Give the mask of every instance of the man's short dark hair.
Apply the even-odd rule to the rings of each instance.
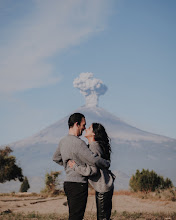
[[[75,113],[71,115],[70,116],[68,122],[68,124],[69,128],[73,127],[73,125],[77,122],[78,122],[79,126],[82,120],[82,118],[86,118],[85,117],[83,114],[79,113]]]

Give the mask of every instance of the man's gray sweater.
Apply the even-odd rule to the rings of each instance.
[[[90,151],[85,142],[78,137],[73,135],[68,134],[68,135],[60,140],[59,145],[53,157],[53,161],[54,161],[60,165],[63,165],[65,169],[66,175],[65,181],[70,182],[79,182],[86,183],[87,181],[87,177],[83,176],[72,169],[67,165],[68,160],[73,160],[79,165],[85,166],[85,164],[87,164],[91,166],[96,166],[100,168],[108,168],[110,164],[109,161],[105,160],[98,156],[97,156]]]

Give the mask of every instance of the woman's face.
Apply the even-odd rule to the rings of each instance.
[[[91,124],[89,128],[86,129],[85,136],[87,138],[92,137],[96,134],[94,134],[92,124]]]

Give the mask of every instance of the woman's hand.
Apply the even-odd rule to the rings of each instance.
[[[70,168],[74,168],[72,167],[76,164],[74,160],[70,160],[67,162]]]

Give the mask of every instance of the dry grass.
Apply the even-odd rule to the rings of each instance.
[[[0,197],[8,196],[11,197],[30,197],[37,196],[41,196],[41,194],[34,193],[30,192],[25,192],[21,193],[23,192],[19,192],[17,193],[14,192],[10,193],[0,193]]]
[[[176,188],[171,188],[173,189],[161,190],[157,190],[154,192],[133,192],[128,190],[124,190],[114,191],[114,195],[120,195],[131,196],[144,199],[158,200],[163,201],[176,201]],[[42,197],[54,197],[62,195],[64,195],[64,192],[58,193],[60,194],[44,193],[32,193],[28,192],[24,193],[16,193],[12,192],[14,193],[0,193],[0,197],[6,196],[13,197],[31,197],[35,196]],[[89,195],[95,195],[95,190],[91,189],[89,189]]]
[[[125,195],[129,196],[135,194],[133,192],[126,190],[122,190],[118,191],[114,191],[113,195]],[[91,191],[90,189],[88,194],[91,195],[95,195],[95,190],[91,189]]]
[[[120,195],[131,196],[144,199],[149,199],[155,201],[171,201],[176,202],[176,189],[175,187],[170,189],[164,190],[157,190],[154,192],[135,192],[127,190],[124,190],[114,191],[114,195]],[[89,191],[89,195],[93,195],[96,193],[93,190],[91,191]]]
[[[8,196],[11,197],[34,197],[36,196],[44,198],[51,197],[56,197],[61,195],[65,195],[66,194],[62,191],[58,191],[60,192],[58,194],[55,190],[55,192],[50,192],[52,193],[46,192],[37,193],[29,192],[20,192],[14,193],[16,192],[8,193],[0,193],[0,197]]]
[[[174,188],[170,189],[164,190],[157,190],[154,192],[139,192],[130,194],[132,195],[132,196],[144,199],[149,199],[155,201],[157,200],[162,201],[171,201],[176,202],[176,189]]]
[[[130,196],[134,194],[133,192],[126,190],[122,190],[118,191],[114,191],[114,195],[125,195]]]
[[[6,205],[4,209],[1,209],[0,216],[0,220],[26,220],[30,219],[37,220],[37,219],[44,220],[63,220],[68,219],[68,215],[67,210],[62,212],[55,213],[54,208],[52,212],[49,208],[50,214],[46,211],[44,215],[36,207],[38,207],[38,203],[42,203],[42,207],[44,207],[43,204],[44,204],[42,199],[43,195],[37,193],[37,197],[34,202],[32,201],[34,198],[30,197],[33,194],[28,194],[26,199],[24,198],[17,198],[17,200],[22,200],[24,203],[15,203],[16,206],[11,206]],[[176,211],[174,208],[176,203],[174,202],[164,202],[164,209],[159,209],[157,208],[152,211],[149,209],[120,209],[119,204],[115,205],[113,209],[111,219],[118,220],[136,219],[140,220],[144,219],[151,220],[176,220]],[[115,191],[114,194],[117,198],[122,198],[120,205],[123,201],[123,206],[126,206],[129,201],[131,206],[131,201],[135,202],[135,199],[131,197],[136,197],[146,199],[146,201],[142,202],[141,207],[143,207],[146,203],[149,204],[151,203],[151,198],[154,198],[154,200],[162,200],[161,196],[162,194],[163,198],[168,197],[167,200],[171,200],[171,196],[175,195],[175,189],[166,190],[161,192],[149,193],[135,193],[127,190]],[[85,215],[84,220],[92,220],[96,219],[96,209],[90,212],[91,209],[87,209]],[[30,210],[28,209],[25,213],[23,206],[28,206],[26,200],[30,200],[29,206],[34,206]],[[172,205],[173,209],[165,209],[165,203]],[[57,198],[46,198],[44,202],[48,202],[52,200],[57,200]],[[18,205],[23,208],[18,209],[18,213],[16,207]],[[94,190],[90,190],[89,193],[94,194]],[[55,202],[53,203],[49,203],[48,207],[52,206]],[[63,201],[59,205],[58,207],[62,207]],[[11,196],[11,194],[4,194],[7,196]],[[21,197],[21,195],[17,193],[17,196]],[[89,198],[95,198],[93,196]],[[67,214],[60,214],[62,213],[67,213]],[[40,214],[36,211],[38,210]],[[159,193],[160,197],[158,198]],[[23,195],[25,198],[26,195]],[[9,200],[9,198],[6,199]]]
[[[93,189],[89,189],[88,194],[89,195],[95,195],[95,190]]]
[[[144,199],[158,200],[161,201],[171,201],[176,202],[176,188],[174,187],[175,188],[164,190],[157,190],[154,192],[133,192],[128,190],[124,190],[114,191],[114,195],[120,195],[131,196]],[[44,193],[28,193],[30,192],[22,193],[16,193],[12,192],[14,193],[0,193],[0,197],[6,196],[13,197],[31,197],[36,196],[44,198],[51,197],[56,197],[62,195],[64,195],[64,192],[58,193],[60,194]],[[89,189],[89,195],[95,195],[95,190],[91,189]]]
[[[176,188],[170,188],[172,189],[162,190],[158,190],[154,192],[133,192],[128,190],[124,190],[114,191],[114,195],[120,195],[131,196],[144,199],[149,199],[153,201],[171,201],[176,202]],[[95,191],[93,190],[89,190],[89,195],[94,195],[95,193]]]
[[[166,213],[144,213],[136,212],[132,213],[126,212],[118,213],[115,211],[114,211],[111,216],[111,219],[118,220],[127,220],[131,219],[132,220],[137,219],[160,220],[175,220],[176,218],[176,213],[164,214]],[[64,220],[68,219],[68,214],[60,215],[54,213],[52,214],[39,214],[34,212],[26,214],[21,213],[17,213],[15,214],[9,211],[9,213],[1,213],[0,218],[0,220],[30,220],[28,219],[37,220]],[[89,212],[85,213],[84,220],[96,220],[96,214],[91,212],[92,213]]]

